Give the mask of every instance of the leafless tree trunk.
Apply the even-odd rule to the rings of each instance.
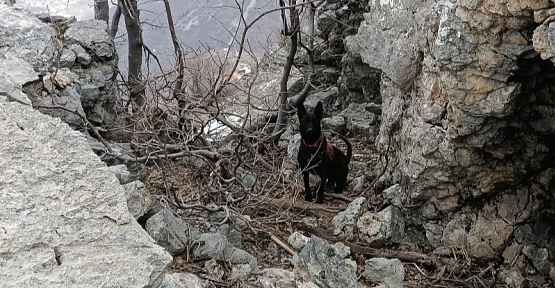
[[[186,122],[184,113],[187,105],[184,93],[183,92],[184,71],[185,67],[184,59],[183,50],[180,45],[178,38],[176,34],[170,5],[168,0],[163,0],[165,7],[167,18],[169,28],[172,41],[174,48],[174,52],[177,58],[177,79],[173,89],[174,98],[178,101],[179,124],[178,128],[181,132],[185,132],[185,122]]]
[[[94,7],[95,19],[104,21],[108,24],[109,16],[109,5],[108,0],[95,0],[94,3]]]
[[[297,51],[299,30],[300,27],[298,10],[294,7],[291,7],[289,10],[290,23],[291,43],[288,56],[284,65],[283,71],[280,83],[279,103],[279,107],[278,116],[274,129],[273,134],[275,134],[283,129],[285,123],[285,119],[287,108],[288,86],[287,88],[288,81],[294,62],[295,56]],[[290,6],[296,5],[296,0],[290,0],[289,2]]]
[[[121,0],[119,3],[120,9],[124,16],[128,38],[128,63],[129,67],[127,80],[130,94],[130,100],[140,107],[145,103],[145,97],[144,86],[142,82],[142,72],[141,74],[143,55],[143,47],[142,30],[140,24],[139,12],[137,4],[137,0]]]
[[[111,37],[114,39],[118,31],[121,14],[121,9],[119,5],[118,5],[115,10],[112,16],[112,19],[109,32]]]
[[[309,23],[308,30],[308,47],[303,45],[303,48],[307,51],[308,57],[309,72],[310,72],[306,78],[306,83],[304,88],[299,94],[292,98],[290,102],[290,106],[296,107],[300,104],[304,103],[305,100],[312,87],[311,78],[315,73],[314,62],[314,42],[316,14],[316,5],[312,1],[308,7],[308,19]]]
[[[301,6],[297,7],[297,3],[296,0],[289,0],[289,6],[290,30],[287,29],[286,20],[283,29],[285,35],[290,35],[291,39],[291,44],[286,61],[284,65],[282,77],[280,83],[279,106],[278,116],[276,122],[272,135],[275,136],[273,140],[277,140],[281,130],[284,128],[286,120],[286,113],[288,109],[287,99],[289,94],[287,85],[291,70],[294,64],[294,60],[296,55],[299,41],[300,27],[299,10],[303,7]],[[292,99],[291,104],[296,107],[298,105],[303,103],[311,88],[310,78],[314,72],[313,57],[313,44],[315,13],[315,6],[312,1],[309,3],[303,4],[308,6],[310,23],[309,28],[309,40],[308,47],[302,46],[308,51],[309,59],[310,72],[306,78],[306,84],[302,91]],[[280,1],[280,5],[283,8],[284,1]]]

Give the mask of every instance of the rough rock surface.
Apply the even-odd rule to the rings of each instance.
[[[405,275],[403,265],[399,259],[373,258],[365,261],[365,269],[364,273],[368,276],[367,277],[373,280],[385,283],[387,287],[394,288],[402,288]]]
[[[400,197],[405,205],[419,207],[407,214],[408,226],[425,228],[420,233],[416,232],[411,240],[423,245],[460,245],[466,243],[473,256],[485,260],[500,256],[505,247],[533,247],[538,253],[517,252],[515,259],[525,280],[532,268],[547,279],[552,265],[544,265],[547,251],[551,258],[555,253],[550,237],[537,226],[551,232],[554,225],[548,224],[554,213],[547,211],[554,201],[551,181],[545,177],[553,167],[554,160],[555,110],[553,93],[555,89],[554,44],[555,21],[552,0],[523,1],[519,0],[484,1],[463,0],[455,1],[400,1],[368,1],[368,9],[356,35],[347,37],[345,63],[360,61],[379,71],[382,112],[377,147],[382,152],[389,151],[390,155],[386,173],[380,180],[385,187],[400,184]],[[529,220],[535,222],[529,232],[534,236],[520,239],[510,237],[525,227],[518,224]],[[429,243],[420,242],[424,233]]]
[[[10,43],[0,47],[1,55],[8,51],[17,58],[23,59],[31,64],[38,71],[45,71],[50,67],[53,62],[55,51],[55,33],[53,28],[43,23],[26,10],[14,8],[4,2],[0,2],[0,29],[3,33],[0,33],[0,43]]]
[[[63,106],[84,115],[95,124],[108,125],[113,123],[114,113],[113,107],[116,100],[115,66],[117,57],[113,42],[106,31],[106,23],[97,20],[77,21],[73,18],[53,17],[42,17],[46,24],[24,9],[13,7],[0,1],[0,43],[10,43],[0,47],[1,62],[0,75],[1,82],[9,82],[0,89],[0,94],[6,96],[12,101],[29,104],[13,87],[23,86],[23,90],[34,105],[53,106]],[[54,109],[40,108],[41,112],[60,118],[74,128],[84,128],[84,122],[71,112]],[[7,74],[15,84],[10,83],[3,74]],[[65,32],[64,36],[56,34]],[[50,25],[56,25],[56,30]],[[56,39],[63,39],[62,43]]]
[[[145,214],[152,204],[153,200],[147,196],[144,190],[144,184],[138,180],[134,181],[123,185],[126,194],[127,206],[129,211],[134,218],[138,219]]]
[[[0,101],[0,138],[4,140],[0,146],[0,171],[0,207],[0,254],[3,260],[0,266],[0,283],[5,287],[156,287],[163,279],[165,270],[172,258],[149,237],[128,212],[123,189],[113,174],[90,149],[84,137],[59,120],[43,115],[24,105]]]
[[[195,239],[199,244],[193,251],[193,256],[200,258],[208,257],[227,262],[234,265],[241,264],[249,265],[249,272],[257,272],[259,271],[257,259],[244,250],[234,247],[225,236],[217,233],[205,233]]]
[[[293,272],[281,269],[271,268],[266,268],[261,271],[261,275],[258,277],[258,281],[261,287],[266,288],[293,288],[297,287],[295,284],[295,278]]]
[[[206,286],[204,282],[199,278],[195,275],[190,273],[172,273],[170,274],[166,274],[164,280],[158,288],[205,288]]]
[[[333,235],[336,236],[345,237],[349,239],[355,236],[356,229],[356,225],[361,213],[363,207],[366,202],[366,198],[362,197],[359,197],[354,200],[348,206],[345,210],[340,212],[332,219]]]
[[[308,243],[309,239],[309,238],[305,236],[300,232],[294,232],[288,237],[287,241],[292,248],[298,251],[299,251]]]
[[[295,266],[294,272],[298,281],[305,280],[305,282],[314,282],[320,287],[365,287],[361,284],[357,282],[356,269],[345,261],[341,254],[337,253],[334,248],[328,242],[313,235],[305,246],[298,255],[298,257],[294,257],[293,262]]]
[[[405,220],[399,208],[393,206],[389,206],[377,213],[367,212],[360,216],[356,225],[361,238],[370,244],[377,245],[400,243],[405,233]]]
[[[172,214],[168,211],[164,209],[149,218],[146,223],[145,228],[149,235],[155,240],[157,244],[163,247],[172,255],[177,255],[182,253],[185,249],[191,238],[199,235],[195,228],[190,227],[180,218]]]

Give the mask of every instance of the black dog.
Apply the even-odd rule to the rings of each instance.
[[[347,181],[348,167],[352,154],[352,147],[349,141],[340,135],[337,135],[347,144],[347,156],[341,151],[326,140],[321,130],[321,121],[323,114],[323,107],[322,102],[318,102],[313,113],[308,113],[303,104],[300,104],[297,111],[300,123],[301,143],[297,158],[302,170],[305,189],[305,200],[312,203],[312,195],[309,182],[309,173],[317,174],[320,178],[320,183],[317,194],[316,203],[322,204],[324,197],[324,185],[328,180],[328,183],[335,183],[335,193],[342,193]]]

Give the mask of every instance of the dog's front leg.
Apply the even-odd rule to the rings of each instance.
[[[312,196],[309,179],[309,173],[310,172],[306,171],[304,172],[303,173],[303,177],[305,189],[305,200],[309,202],[312,202]]]

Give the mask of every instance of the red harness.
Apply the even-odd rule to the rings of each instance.
[[[322,141],[324,139],[326,152],[331,161],[332,158],[333,160],[334,152],[333,147],[331,143],[328,140],[323,138],[323,135],[322,135],[312,144],[310,144],[306,143],[304,139],[302,139],[302,142],[305,146],[313,148],[319,148]]]

